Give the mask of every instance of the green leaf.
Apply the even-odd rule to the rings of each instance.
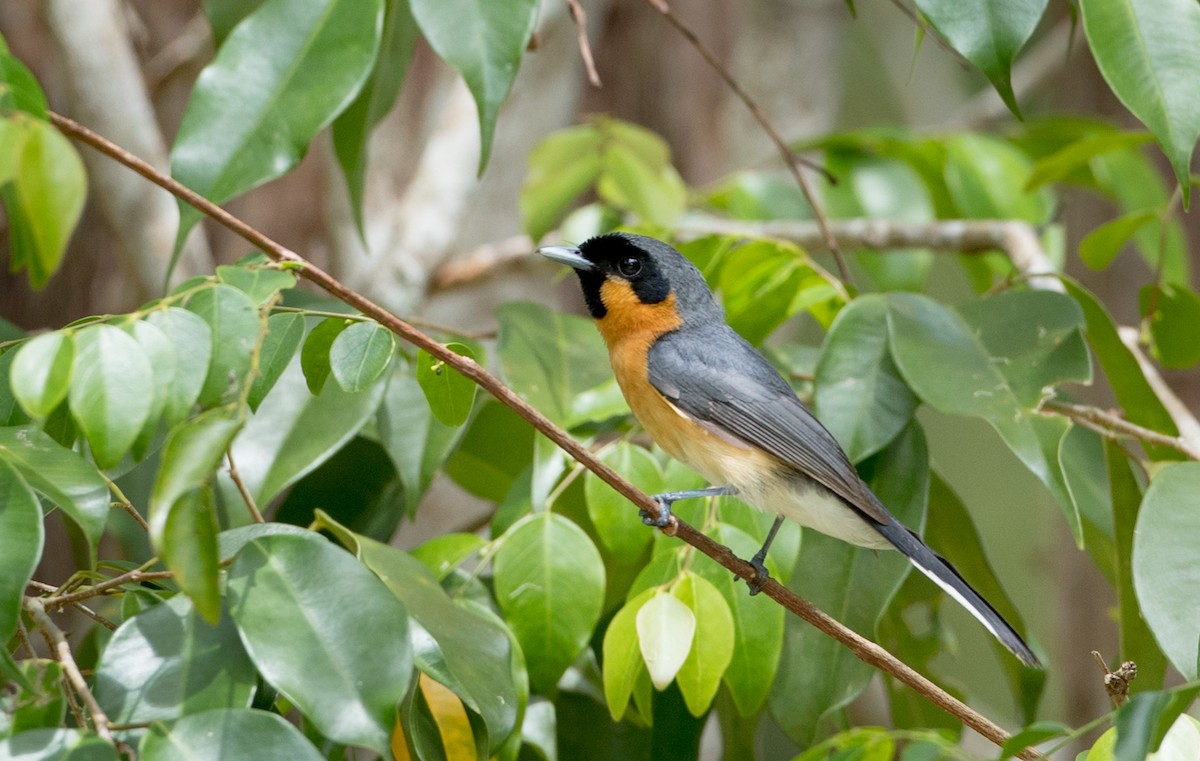
[[[48,107],[45,96],[35,77],[25,65],[10,53],[0,37],[0,109],[21,111],[27,113],[40,120],[48,120]]]
[[[766,699],[780,662],[785,626],[785,611],[777,605],[762,605],[761,601],[751,596],[747,585],[736,580],[724,567],[709,559],[697,557],[693,560],[693,571],[713,585],[722,595],[732,614],[734,643],[731,659],[723,677],[738,712],[742,717],[750,717],[757,713]],[[713,538],[731,549],[739,557],[751,557],[762,543],[738,528],[722,523],[715,526]],[[785,579],[785,575],[772,567],[782,536],[782,532],[773,545],[767,561],[768,568],[776,578]],[[707,625],[701,620],[700,627]]]
[[[1149,325],[1153,354],[1166,368],[1175,370],[1186,369],[1200,362],[1200,342],[1196,341],[1195,327],[1200,321],[1200,296],[1186,286],[1164,283],[1160,285],[1150,284],[1140,290],[1140,302],[1145,321]]]
[[[323,320],[308,334],[301,351],[301,365],[309,391],[315,396],[321,392],[331,370],[331,364],[329,354],[333,343],[339,334],[356,322],[350,318],[331,317]]]
[[[114,746],[89,731],[74,729],[54,729],[44,728],[25,731],[11,737],[0,739],[0,757],[17,761],[118,761],[117,751]]]
[[[8,219],[11,270],[28,269],[31,287],[41,289],[59,268],[68,243],[82,213],[87,189],[85,171],[80,157],[68,140],[48,122],[30,120],[24,126],[25,137],[10,183],[0,189]],[[5,70],[4,56],[0,56],[0,77]],[[0,84],[0,98],[3,98],[3,84]]]
[[[538,241],[559,223],[582,193],[594,183],[601,171],[603,164],[601,150],[605,140],[602,134],[593,124],[570,127],[550,134],[531,151],[527,159],[528,172],[520,193],[519,204],[523,228],[534,241]]]
[[[192,600],[198,612],[209,622],[215,624],[219,618],[221,606],[218,585],[217,520],[211,494],[207,488],[232,441],[242,426],[242,421],[224,409],[214,409],[184,423],[172,430],[163,448],[160,467],[150,498],[150,523],[151,537],[159,556],[175,574],[175,579]]]
[[[720,289],[729,325],[750,342],[758,344],[785,321],[810,305],[798,301],[803,291],[814,286],[823,289],[814,301],[825,302],[837,295],[830,284],[811,267],[807,255],[796,245],[785,242],[763,240],[748,243],[739,247],[726,256],[716,286]]]
[[[324,758],[299,730],[278,714],[258,710],[238,709],[216,709],[190,715],[170,724],[154,723],[143,739],[139,748],[142,761],[217,761],[234,758],[252,758],[264,761],[320,761]]]
[[[332,134],[335,153],[345,180],[353,214],[361,234],[362,228],[362,208],[368,145],[372,130],[391,109],[397,98],[411,62],[417,35],[417,28],[409,6],[409,0],[386,0],[380,49],[372,72],[355,99],[332,123]]]
[[[74,343],[69,332],[57,331],[38,336],[23,344],[17,351],[11,370],[11,384],[14,395],[28,414],[36,418],[45,418],[65,399],[68,391],[75,351]]]
[[[687,604],[664,590],[660,589],[637,610],[636,621],[639,648],[651,681],[655,688],[662,692],[675,679],[692,649],[696,627],[696,617]]]
[[[414,548],[409,554],[422,563],[441,581],[464,561],[485,547],[487,543],[476,534],[457,532],[435,537]]]
[[[202,0],[202,7],[211,29],[214,47],[219,49],[233,28],[247,16],[254,12],[266,0]]]
[[[784,732],[804,747],[828,731],[827,716],[855,698],[868,683],[874,671],[836,642],[795,617],[788,617],[782,660],[768,700],[769,711]],[[881,554],[814,532],[805,532],[803,550],[791,583],[817,606],[868,637],[911,568],[900,553]],[[902,523],[920,532],[928,499],[929,467],[924,435],[914,421],[882,452],[863,463],[859,471],[879,498]]]
[[[335,379],[345,392],[355,393],[368,389],[382,374],[392,359],[395,349],[395,339],[391,332],[373,321],[360,321],[339,332],[330,347],[329,354],[330,368]]]
[[[463,433],[463,429],[447,426],[435,418],[417,381],[403,368],[396,368],[388,384],[378,414],[377,422],[379,437],[390,458],[403,485],[406,508],[410,516],[414,513],[421,498],[432,481],[435,473],[445,465],[446,459]]]
[[[1024,190],[1032,171],[1032,163],[1022,152],[1008,143],[982,134],[962,133],[946,139],[945,184],[960,213],[965,217],[990,219],[1011,218],[1024,220],[1033,224],[1042,224],[1048,221],[1053,211],[1053,196],[1046,187],[1032,193]]]
[[[476,102],[479,115],[481,142],[479,169],[481,175],[488,162],[497,114],[515,79],[520,61],[532,34],[537,15],[537,0],[410,0],[412,13],[424,36],[436,53],[461,74]]]
[[[259,351],[258,372],[253,382],[247,398],[248,405],[252,411],[256,411],[294,357],[304,337],[305,329],[305,321],[302,315],[294,313],[278,313],[270,316],[267,327],[267,333],[263,340]]]
[[[628,601],[611,620],[606,630],[602,647],[603,682],[605,702],[614,721],[621,721],[633,691],[636,678],[644,666],[639,645],[637,629],[637,615],[642,606],[657,592],[652,588],[643,591]]]
[[[408,618],[403,607],[373,573],[350,555],[319,538],[278,535],[259,538],[242,548],[229,571],[230,612],[249,654],[265,679],[290,698],[324,736],[341,743],[361,746],[386,754],[398,705],[406,693],[411,678],[412,656],[408,638]]]
[[[484,402],[446,464],[446,471],[457,484],[472,494],[494,502],[503,501],[516,480],[532,464],[534,433],[532,427],[508,407],[496,402]],[[420,404],[427,410],[428,404]]]
[[[1135,357],[1120,339],[1112,318],[1103,305],[1094,295],[1072,280],[1064,279],[1067,291],[1082,307],[1087,323],[1087,340],[1100,363],[1117,399],[1129,421],[1170,436],[1179,435],[1173,420],[1144,376]],[[1147,444],[1143,447],[1153,460],[1180,459],[1184,456],[1175,449]]]
[[[1065,735],[1071,731],[1070,727],[1055,721],[1038,721],[1013,734],[1001,747],[1001,759],[1009,758],[1027,747],[1031,747],[1047,740]]]
[[[1092,159],[1114,151],[1137,147],[1153,138],[1142,131],[1120,131],[1110,128],[1097,132],[1093,132],[1071,142],[1055,152],[1036,161],[1026,185],[1026,190],[1032,191],[1046,184],[1068,180],[1078,171],[1085,168]]]
[[[145,321],[158,328],[166,335],[176,352],[176,371],[168,392],[166,404],[163,413],[165,423],[169,428],[180,422],[190,414],[197,401],[207,378],[214,348],[213,332],[202,318],[190,311],[175,307],[170,307],[164,310],[152,312]]]
[[[26,586],[42,556],[44,533],[41,510],[36,495],[14,467],[0,458],[0,641],[7,641],[15,631]]]
[[[230,31],[213,61],[203,70],[192,92],[171,153],[172,176],[208,199],[218,204],[289,171],[302,157],[310,140],[350,104],[367,78],[376,58],[382,32],[383,0],[267,0]],[[200,213],[181,203],[175,258]]]
[[[604,597],[605,573],[602,559],[589,538],[577,525],[557,514],[545,511],[521,518],[503,537],[494,562],[494,582],[497,601],[525,656],[533,691],[544,693],[552,689],[565,670],[585,647],[599,618]]]
[[[1012,112],[1020,118],[1020,111],[1011,83],[1011,67],[1018,53],[1032,35],[1047,6],[1047,0],[1021,0],[1017,2],[1002,0],[971,0],[967,3],[953,0],[916,0],[917,7],[939,33],[954,49],[985,74]]]
[[[710,706],[732,657],[735,644],[734,624],[730,608],[720,591],[706,579],[690,571],[686,571],[671,593],[689,608],[695,617],[696,627],[691,648],[676,677],[687,708],[696,717],[702,716]]]
[[[900,376],[888,347],[887,318],[888,309],[886,300],[879,296],[869,295],[853,300],[839,314],[826,337],[815,375],[814,412],[841,444],[852,462],[857,462],[884,448],[907,424],[917,407],[917,399]]]
[[[228,615],[222,615],[215,627],[198,615],[188,597],[178,595],[125,621],[112,636],[100,657],[95,674],[95,693],[98,701],[112,721],[124,723],[169,720],[215,708],[249,708],[255,690],[256,672]]]
[[[59,727],[64,724],[67,708],[67,700],[64,692],[65,680],[61,664],[53,659],[30,658],[21,661],[13,669],[20,678],[9,681],[7,693],[0,700],[0,735],[14,735],[31,729]],[[9,656],[6,651],[0,658]]]
[[[1141,761],[1157,750],[1164,737],[1180,715],[1192,702],[1200,691],[1200,686],[1185,686],[1176,690],[1136,694],[1118,709],[1114,720],[1116,739],[1113,756],[1116,761]]]
[[[234,441],[231,452],[243,482],[259,506],[266,506],[287,487],[323,463],[359,432],[378,408],[384,385],[381,381],[365,393],[347,394],[335,384],[328,384],[318,397],[307,392],[298,362],[294,362],[283,373],[272,393],[268,395]],[[222,480],[222,494],[238,502],[242,500],[229,482]]]
[[[29,422],[30,418],[25,414],[12,391],[11,386],[11,367],[16,356],[17,352],[11,349],[0,354],[0,427],[22,425]]]
[[[1090,232],[1080,241],[1079,250],[1081,260],[1093,269],[1100,270],[1107,268],[1126,244],[1142,227],[1159,218],[1158,213],[1152,210],[1138,210],[1121,216],[1101,225]]]
[[[1158,472],[1145,493],[1137,519],[1133,540],[1133,581],[1142,612],[1163,651],[1178,671],[1188,680],[1198,679],[1197,662],[1200,640],[1200,568],[1190,560],[1200,539],[1200,463],[1173,464]]]
[[[165,333],[157,327],[143,320],[139,320],[124,326],[138,343],[151,366],[154,391],[149,415],[132,448],[134,459],[139,460],[144,458],[159,429],[162,416],[174,384],[178,356],[174,347]]]
[[[633,504],[589,470],[584,475],[584,490],[588,514],[602,543],[611,553],[624,562],[635,562],[653,538],[653,532],[645,526]],[[600,459],[646,493],[653,494],[664,491],[663,475],[658,463],[646,449],[619,441],[615,446],[600,453]]]
[[[453,368],[423,350],[418,350],[416,362],[416,378],[424,394],[433,415],[443,425],[454,427],[463,425],[469,419],[477,389],[476,384]],[[445,348],[459,355],[474,360],[475,356],[470,347],[460,343],[448,343]]]
[[[665,142],[658,136],[643,130],[637,139],[652,140],[663,145],[664,151],[644,151],[621,140],[637,128],[617,122],[608,122],[606,132],[616,133],[616,138],[608,143],[604,156],[604,169],[598,179],[596,190],[601,199],[614,206],[632,211],[646,224],[665,225],[673,224],[686,208],[686,186],[669,162],[669,156],[665,151]]]
[[[0,428],[0,460],[14,466],[28,484],[37,492],[64,510],[80,528],[93,549],[103,532],[109,512],[109,492],[107,483],[95,467],[73,451],[58,444],[46,434],[31,426]]]
[[[569,426],[583,421],[572,419],[576,394],[596,387],[611,379],[611,370],[603,341],[589,319],[558,313],[536,304],[518,302],[503,305],[496,311],[499,324],[498,351],[504,379],[519,394],[555,422]]]
[[[229,285],[245,293],[254,305],[261,305],[281,290],[293,288],[296,284],[296,276],[291,272],[268,266],[260,265],[247,266],[221,265],[216,268],[216,275],[219,282]]]
[[[1193,43],[1200,35],[1200,7],[1190,0],[1083,0],[1080,4],[1085,34],[1100,71],[1118,98],[1155,136],[1172,166],[1182,189],[1184,208],[1188,206],[1190,194],[1189,166],[1194,147],[1200,135],[1200,91],[1194,74],[1200,70],[1200,49]]]
[[[512,652],[508,635],[500,624],[452,601],[429,570],[417,559],[399,550],[331,523],[322,513],[318,518],[372,570],[404,605],[413,622],[412,639],[415,661],[418,668],[455,692],[469,709],[482,716],[487,727],[488,749],[493,753],[517,726],[519,700],[510,667]]]
[[[98,325],[83,329],[75,336],[76,352],[74,375],[69,392],[71,414],[87,438],[94,459],[101,468],[110,468],[116,465],[131,447],[150,414],[154,393],[152,370],[145,354],[135,339],[120,329],[107,325]]]
[[[250,371],[254,349],[257,345],[262,328],[257,307],[244,292],[226,284],[219,284],[209,288],[201,289],[188,300],[186,308],[203,319],[211,331],[212,343],[211,362],[197,402],[203,407],[213,407],[236,400]]]

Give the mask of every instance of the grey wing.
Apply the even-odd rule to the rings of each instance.
[[[763,356],[733,330],[723,325],[683,330],[661,337],[652,347],[647,361],[650,383],[680,410],[771,454],[809,476],[878,523],[887,524],[894,520],[861,479],[835,439],[800,402],[792,389]]]

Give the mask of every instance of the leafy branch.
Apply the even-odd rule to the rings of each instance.
[[[371,317],[403,340],[422,349],[479,385],[640,509],[656,509],[656,502],[598,459],[591,452],[472,359],[454,353],[419,330],[345,285],[307,260],[145,162],[82,125],[52,111],[48,117],[57,128],[124,165],[163,188],[263,251],[270,257],[348,305]],[[773,579],[769,579],[762,589],[764,594],[846,647],[859,659],[893,676],[997,745],[1001,745],[1010,737],[1002,728],[929,680],[883,648],[846,627]],[[685,522],[675,518],[663,531],[690,544],[733,573],[748,580],[757,580],[757,573],[750,564]],[[1022,758],[1040,758],[1035,751],[1023,750]],[[55,599],[68,603],[70,595]]]

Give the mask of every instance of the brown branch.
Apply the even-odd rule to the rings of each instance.
[[[55,609],[103,594],[112,589],[128,583],[136,583],[147,580],[170,578],[174,575],[169,571],[161,571],[149,572],[138,569],[108,579],[75,592],[42,598],[38,598],[47,609]]]
[[[25,597],[23,604],[45,639],[55,659],[62,665],[64,674],[71,686],[87,708],[98,736],[110,743],[114,743],[107,716],[88,686],[74,658],[63,631],[57,627],[46,611],[42,598]]]
[[[1166,435],[1143,427],[1129,421],[1112,412],[1091,406],[1055,400],[1046,400],[1038,408],[1039,412],[1065,417],[1074,420],[1111,439],[1132,438],[1150,444],[1173,449],[1182,453],[1194,460],[1200,460],[1200,452],[1195,449],[1183,437]]]
[[[682,20],[674,14],[665,0],[647,0],[692,46],[723,80],[730,89],[744,104],[778,150],[786,165],[808,201],[817,224],[823,235],[827,249],[835,258],[842,281],[849,284],[851,280],[849,270],[838,243],[829,228],[829,224],[813,189],[801,170],[802,165],[820,173],[832,184],[836,184],[836,178],[824,168],[797,156],[786,143],[757,103],[732,75],[716,56]]]
[[[89,130],[67,118],[51,112],[52,122],[68,135],[85,142],[181,198],[277,261],[289,263],[307,280],[386,327],[405,341],[421,348],[475,382],[640,509],[648,511],[658,509],[657,503],[596,457],[592,453],[473,360],[453,352],[356,292],[351,291],[330,275],[236,217]],[[945,691],[887,651],[843,625],[773,579],[768,579],[762,588],[763,593],[846,647],[861,660],[892,675],[997,745],[1003,744],[1009,737],[999,726]],[[673,516],[670,524],[663,531],[692,545],[741,578],[757,582],[757,573],[751,565],[693,527]],[[1022,751],[1022,758],[1039,758],[1035,750]]]
[[[585,66],[589,81],[596,88],[603,87],[596,68],[587,33],[587,15],[577,0],[566,0],[570,14],[577,28],[577,36],[581,57]]]
[[[239,493],[247,507],[252,519],[257,523],[264,523],[265,520],[254,499],[238,473],[231,451],[226,451],[226,457],[229,468],[229,474]]]

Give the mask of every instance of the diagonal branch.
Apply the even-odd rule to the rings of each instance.
[[[55,659],[62,665],[64,674],[73,689],[86,706],[92,720],[96,734],[109,743],[114,743],[107,716],[91,691],[76,662],[64,633],[48,615],[41,599],[32,597],[24,597],[23,605],[44,637]]]
[[[476,362],[453,352],[388,311],[348,288],[330,275],[236,217],[102,137],[70,119],[52,112],[49,118],[64,133],[84,142],[172,193],[260,249],[272,259],[293,266],[300,275],[338,299],[367,315],[408,343],[422,348],[477,384],[524,419],[573,458],[642,510],[658,510],[657,503],[630,483]],[[861,660],[893,676],[997,745],[1002,745],[1010,736],[994,722],[963,703],[875,643],[852,631],[773,579],[768,579],[762,589],[764,594],[842,644]],[[745,560],[675,516],[663,531],[692,545],[735,574],[752,581],[757,580],[757,571]],[[1019,755],[1024,758],[1040,758],[1036,751],[1026,750]]]

